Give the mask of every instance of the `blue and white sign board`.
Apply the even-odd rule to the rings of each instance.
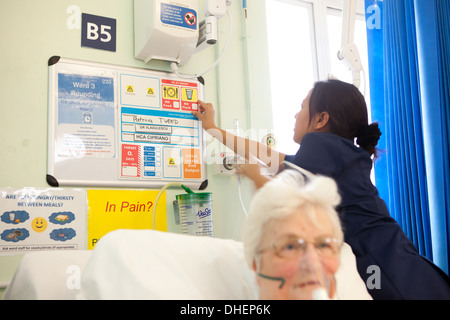
[[[201,123],[191,114],[198,109],[198,100],[203,97],[203,83],[197,79],[193,80],[180,79],[172,74],[149,70],[93,63],[56,57],[49,59],[49,129],[47,182],[52,186],[81,186],[140,187],[159,188],[171,182],[178,182],[195,189],[204,189],[207,183],[205,157],[204,153],[205,145]]]

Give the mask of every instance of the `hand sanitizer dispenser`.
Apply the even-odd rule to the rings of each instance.
[[[135,57],[148,63],[150,60],[155,59],[173,62],[182,65],[186,63],[195,52],[199,37],[198,8],[198,0],[179,0],[175,1],[163,0],[134,0],[135,48]]]

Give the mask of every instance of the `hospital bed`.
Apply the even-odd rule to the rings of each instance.
[[[4,299],[143,299],[166,300],[253,300],[258,298],[258,289],[254,272],[246,265],[242,243],[237,241],[205,237],[200,237],[146,230],[118,230],[105,235],[92,251],[33,252],[25,255],[5,293]],[[364,300],[371,299],[362,280],[357,272],[355,258],[349,246],[344,245],[341,255],[341,266],[336,275],[338,298],[346,300]]]

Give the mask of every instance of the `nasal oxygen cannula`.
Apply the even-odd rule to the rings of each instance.
[[[308,258],[304,256],[298,261],[298,276],[297,281],[310,285],[316,286],[316,288],[310,292],[311,296],[300,296],[299,299],[324,300],[330,300],[330,296],[329,293],[331,285],[331,282],[323,272],[323,268],[320,262],[313,258]],[[267,280],[276,281],[280,282],[279,290],[282,290],[286,283],[286,279],[283,277],[278,277],[265,274],[258,272],[257,275],[262,278]],[[306,294],[309,291],[305,291]]]

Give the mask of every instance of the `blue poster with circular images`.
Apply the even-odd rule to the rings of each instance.
[[[83,250],[87,248],[86,237],[86,191],[79,189],[72,190],[53,188],[49,189],[42,189],[26,188],[22,189],[8,188],[0,188],[0,255],[17,254],[32,251],[67,250]]]

